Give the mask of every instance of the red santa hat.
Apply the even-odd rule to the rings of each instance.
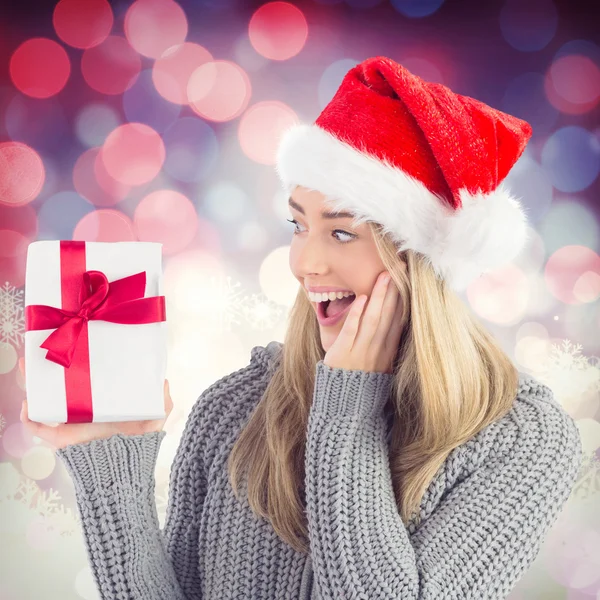
[[[398,252],[409,248],[427,256],[438,277],[445,279],[453,290],[462,292],[473,279],[515,258],[527,241],[527,222],[523,207],[502,182],[522,153],[532,133],[530,124],[467,96],[456,94],[444,85],[426,82],[389,58],[378,56],[363,61],[347,73],[335,95],[313,124],[295,124],[283,133],[277,150],[276,171],[287,193],[298,185],[321,192],[330,210],[346,210],[356,215],[355,226],[368,221],[378,222],[397,244]]]

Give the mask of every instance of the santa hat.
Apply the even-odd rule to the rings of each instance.
[[[424,81],[390,59],[382,56],[366,59],[347,73],[335,95],[313,124],[295,124],[283,133],[277,150],[276,171],[287,193],[298,185],[321,192],[330,210],[352,212],[355,226],[368,221],[378,222],[397,244],[398,252],[409,248],[427,256],[438,277],[445,279],[454,290],[461,291],[476,277],[510,261],[520,252],[528,238],[525,210],[502,182],[522,153],[532,133],[532,128],[527,122],[493,108],[473,98],[456,94],[444,85]]]

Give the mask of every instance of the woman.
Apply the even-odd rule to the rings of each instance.
[[[515,257],[525,242],[525,219],[520,205],[501,184],[532,134],[528,124],[437,84],[426,83],[386,57],[374,57],[354,67],[313,126],[293,126],[281,140],[276,168],[287,192],[295,226],[289,265],[301,286],[290,316],[285,342],[253,347],[249,364],[207,388],[192,408],[172,467],[165,529],[160,531],[154,503],[154,468],[165,422],[41,426],[22,417],[35,434],[55,444],[73,480],[93,574],[103,598],[301,598],[505,598],[532,563],[574,484],[583,453],[576,424],[555,400],[550,389],[517,369],[493,338],[455,295],[477,276]],[[311,294],[338,287],[339,298]],[[166,386],[167,414],[172,405]]]

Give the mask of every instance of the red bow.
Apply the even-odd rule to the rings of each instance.
[[[83,273],[79,296],[79,309],[75,312],[44,305],[30,305],[26,307],[26,330],[41,330],[57,328],[48,337],[40,347],[48,350],[46,358],[66,368],[71,366],[74,353],[84,322],[91,320],[101,320],[123,324],[142,324],[165,320],[165,296],[144,298],[147,272],[143,271],[109,283],[105,274],[100,271],[90,270]]]

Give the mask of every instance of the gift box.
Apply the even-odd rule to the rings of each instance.
[[[165,417],[164,395],[167,355],[167,339],[165,298],[162,294],[162,244],[149,242],[95,242],[44,240],[28,244],[25,289],[25,381],[29,419],[43,423],[108,422],[159,419]]]

